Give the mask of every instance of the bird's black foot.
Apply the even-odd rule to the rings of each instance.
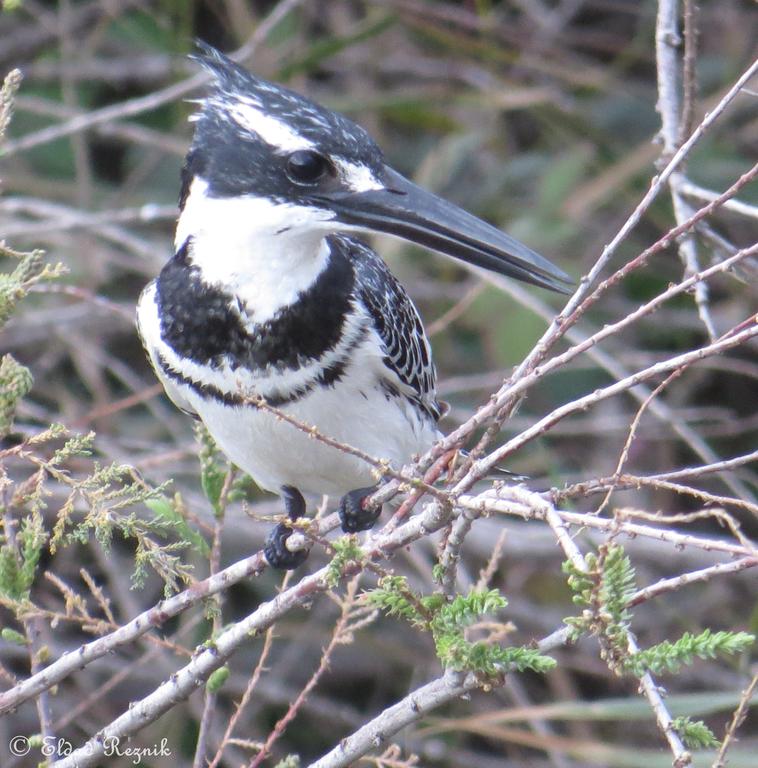
[[[342,530],[346,533],[353,533],[370,529],[374,524],[381,513],[381,506],[376,509],[366,509],[363,502],[376,490],[376,486],[352,490],[341,498],[339,509],[339,514]]]
[[[292,570],[298,567],[307,559],[308,550],[304,549],[293,551],[289,550],[286,545],[287,540],[293,532],[293,528],[285,523],[280,523],[270,532],[263,549],[266,559],[273,568],[287,570]],[[305,501],[301,493],[295,488],[291,486],[282,486],[282,495],[287,513],[291,520],[295,520],[305,515]]]
[[[292,528],[284,523],[279,523],[270,533],[264,546],[264,554],[271,567],[282,570],[292,570],[300,566],[308,558],[308,550],[303,549],[295,551],[289,550],[286,546],[286,541],[293,532]]]

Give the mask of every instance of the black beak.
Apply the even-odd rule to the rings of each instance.
[[[337,192],[328,195],[329,208],[335,211],[339,221],[365,229],[394,235],[445,254],[501,274],[562,293],[568,293],[572,280],[568,275],[525,245],[453,204],[417,186],[389,167],[385,166],[383,181],[385,188],[360,192]]]

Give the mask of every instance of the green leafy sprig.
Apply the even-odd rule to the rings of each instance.
[[[692,663],[696,658],[709,659],[722,655],[734,655],[744,652],[755,640],[754,635],[744,632],[719,631],[714,633],[708,627],[699,634],[685,633],[677,641],[666,640],[649,648],[641,650],[629,657],[625,663],[625,669],[635,676],[640,676],[648,671],[655,674],[676,673],[684,666]]]
[[[583,634],[594,634],[600,639],[602,657],[612,671],[622,674],[624,661],[628,655],[628,636],[631,617],[629,602],[636,589],[635,572],[628,557],[620,545],[612,543],[601,545],[597,554],[591,552],[584,558],[588,568],[582,571],[569,561],[564,564],[563,569],[568,575],[568,583],[573,593],[573,602],[582,609],[581,615],[563,620],[570,627],[570,638],[573,642]]]
[[[221,454],[207,429],[200,421],[195,424],[195,435],[200,447],[198,453],[201,471],[201,486],[216,516],[219,517],[223,515],[226,500],[222,497],[228,474],[232,469],[231,465],[225,457]]]
[[[568,573],[568,583],[574,594],[573,602],[583,609],[580,616],[566,619],[573,641],[583,634],[595,634],[600,640],[602,658],[617,675],[630,674],[638,678],[649,672],[657,675],[676,673],[686,664],[691,664],[696,658],[707,659],[722,655],[733,655],[745,651],[754,641],[754,636],[744,632],[712,631],[707,628],[698,634],[686,633],[676,641],[665,640],[649,648],[630,652],[631,601],[635,591],[635,572],[631,562],[621,546],[615,543],[601,545],[597,554],[586,555],[587,570],[581,570],[569,562],[564,564],[564,571]],[[718,746],[718,740],[703,721],[694,721],[687,717],[679,717],[672,722],[672,727],[690,750]]]
[[[332,545],[334,552],[332,559],[328,565],[326,578],[328,585],[332,588],[336,587],[349,564],[357,562],[362,562],[364,558],[357,536],[353,535],[346,535],[334,541]]]
[[[401,617],[413,625],[431,633],[438,657],[445,668],[457,671],[471,671],[485,678],[496,677],[514,668],[519,671],[530,670],[543,673],[555,667],[555,661],[528,647],[503,647],[485,640],[471,641],[466,636],[466,630],[486,615],[493,613],[507,606],[507,601],[496,589],[484,590],[471,590],[466,596],[458,595],[450,602],[440,593],[425,596],[412,592],[405,577],[392,575],[381,578],[377,588],[367,593],[368,602],[391,615]]]

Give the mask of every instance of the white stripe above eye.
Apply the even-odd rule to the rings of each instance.
[[[340,158],[334,158],[334,162],[338,169],[339,174],[343,181],[352,191],[359,192],[384,189],[384,185],[375,177],[371,169],[367,165],[352,163]]]
[[[246,131],[256,134],[268,144],[281,151],[288,152],[305,149],[312,149],[315,145],[310,141],[297,133],[286,123],[269,114],[265,113],[256,102],[238,99],[230,104],[224,104],[225,109],[231,118],[242,128]]]

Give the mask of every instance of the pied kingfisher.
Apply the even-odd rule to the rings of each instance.
[[[305,514],[304,494],[340,496],[340,516],[344,532],[370,529],[379,513],[363,509],[362,501],[372,490],[376,479],[368,462],[315,439],[251,400],[255,397],[333,439],[400,466],[427,449],[441,436],[437,424],[441,416],[430,347],[416,308],[381,258],[353,234],[368,231],[389,233],[468,262],[546,288],[563,291],[570,280],[562,271],[515,239],[415,185],[385,164],[381,150],[361,127],[287,89],[259,79],[210,46],[199,44],[201,53],[194,57],[214,78],[214,84],[194,117],[194,137],[184,165],[174,255],[141,294],[137,310],[139,331],[155,371],[175,405],[202,421],[222,451],[263,489],[281,495],[291,521]],[[272,566],[296,568],[308,554],[285,547],[293,528],[281,522],[268,537],[264,552]]]

